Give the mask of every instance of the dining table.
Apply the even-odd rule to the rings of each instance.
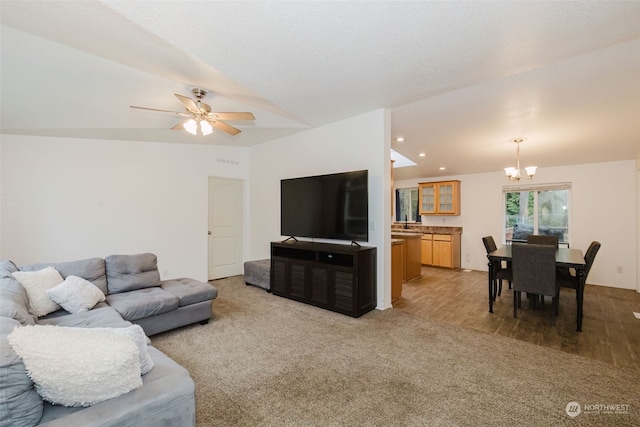
[[[560,247],[556,249],[556,267],[571,268],[576,270],[577,284],[577,302],[576,325],[578,333],[582,331],[583,301],[585,282],[585,276],[586,262],[581,250]],[[510,262],[512,259],[512,245],[505,245],[487,254],[489,271],[488,276],[489,304],[489,312],[493,313],[493,305],[496,297],[494,289],[492,285],[492,278],[498,265],[502,262]]]

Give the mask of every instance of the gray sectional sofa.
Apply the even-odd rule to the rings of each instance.
[[[212,302],[217,296],[217,289],[210,284],[190,279],[160,280],[155,254],[119,255],[52,264],[31,264],[18,267],[11,261],[0,259],[0,427],[11,426],[195,426],[195,386],[188,372],[182,367],[151,345],[148,339],[146,348],[154,366],[150,371],[142,376],[142,385],[122,395],[87,407],[52,405],[38,394],[22,360],[10,345],[8,336],[17,328],[30,325],[53,325],[78,328],[127,328],[134,324],[140,325],[147,336],[198,322],[205,323],[212,317]],[[39,271],[48,266],[54,267],[62,277],[77,276],[90,282],[102,291],[105,301],[98,303],[88,311],[71,313],[61,309],[37,318],[30,306],[28,292],[12,274],[21,271]]]

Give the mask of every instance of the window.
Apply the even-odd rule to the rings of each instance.
[[[420,222],[421,220],[418,211],[418,188],[406,188],[402,189],[397,189],[395,194],[396,198],[396,221],[405,222],[403,221],[412,222]]]
[[[505,217],[504,237],[506,242],[513,241],[526,241],[527,235],[533,234],[558,236],[560,243],[569,243],[570,232],[569,221],[569,208],[571,184],[566,183],[537,186],[503,187],[503,197]]]

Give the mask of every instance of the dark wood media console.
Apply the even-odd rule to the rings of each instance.
[[[271,262],[270,287],[273,294],[295,300],[357,318],[376,307],[376,248],[323,243],[306,242],[291,240],[286,242],[271,242]]]

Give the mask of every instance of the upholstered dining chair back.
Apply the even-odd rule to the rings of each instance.
[[[585,273],[584,271],[585,280],[587,278],[596,256],[601,246],[601,243],[597,241],[593,241],[590,245],[586,252],[584,259],[585,259]]]
[[[557,271],[557,280],[560,287],[576,289],[578,285],[578,279],[575,274],[575,270],[566,268]],[[601,246],[600,242],[593,241],[588,248],[584,256],[585,262],[584,278],[585,282],[587,278],[596,256]]]
[[[559,246],[559,240],[558,236],[542,235],[527,235],[527,244],[551,245],[558,249]]]
[[[556,267],[555,258],[556,250],[553,246],[536,244],[526,244],[514,243],[512,246],[512,252],[513,290],[535,294],[555,297],[557,293],[556,272]]]
[[[537,295],[542,296],[552,296],[551,324],[555,325],[555,317],[558,312],[559,292],[559,288],[556,276],[556,265],[555,261],[556,249],[554,246],[548,245],[514,243],[512,247],[513,291],[513,307],[514,317],[517,317],[517,310],[520,306],[521,302],[521,293],[526,292],[529,296],[533,306],[537,305]]]
[[[492,236],[486,236],[482,238],[482,240],[484,245],[487,253],[488,254],[498,249],[495,242]]]
[[[509,284],[509,288],[511,289],[512,277],[511,263],[507,261],[506,266],[501,262],[493,262],[493,275],[492,279],[493,287],[492,296],[500,296],[502,289],[502,281],[507,280]],[[486,236],[482,238],[483,243],[488,254],[496,250],[497,248],[496,244],[492,236]]]

